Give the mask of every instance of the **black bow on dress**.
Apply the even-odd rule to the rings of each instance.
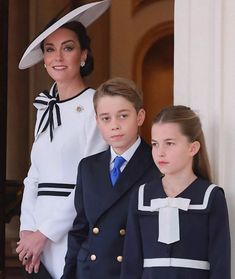
[[[53,138],[54,129],[62,124],[61,119],[60,113],[60,109],[57,103],[58,101],[57,97],[55,96],[54,85],[52,89],[53,94],[52,95],[47,91],[46,90],[40,93],[33,103],[36,108],[40,110],[45,110],[45,111],[42,116],[36,133],[36,137],[43,132],[49,127],[50,131],[50,139],[52,142]],[[56,117],[56,122],[55,124],[54,117],[54,113]]]

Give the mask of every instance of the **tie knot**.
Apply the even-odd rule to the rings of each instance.
[[[125,159],[124,158],[120,156],[116,156],[116,158],[114,160],[114,168],[116,168],[120,169],[120,168],[123,164],[125,161]]]

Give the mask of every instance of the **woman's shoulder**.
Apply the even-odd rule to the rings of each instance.
[[[48,91],[47,89],[41,91],[36,95],[35,100],[44,100],[48,102],[52,100],[52,99],[56,101],[58,103],[67,103],[67,101],[72,101],[78,99],[85,99],[83,100],[89,99],[93,99],[93,98],[95,91],[96,90],[90,87],[87,87],[80,92],[77,93],[74,97],[67,99],[64,101],[60,101],[57,96],[56,86],[55,82]]]
[[[85,88],[82,92],[83,93],[78,96],[83,96],[89,98],[87,97],[93,98],[95,91],[96,90],[90,87]]]
[[[95,89],[91,87],[87,87],[85,90],[91,94],[94,95],[94,94],[96,90]]]
[[[77,97],[77,101],[78,99],[79,101],[84,103],[84,104],[88,103],[92,103],[93,105],[93,98],[95,91],[93,88],[88,87],[82,91]]]

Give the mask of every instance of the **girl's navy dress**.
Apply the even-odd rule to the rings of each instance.
[[[214,279],[230,279],[230,239],[228,213],[223,189],[200,178],[198,178],[175,198],[168,198],[165,193],[162,184],[161,179],[141,186],[132,196],[128,218],[127,233],[125,241],[124,258],[122,269],[121,279]]]

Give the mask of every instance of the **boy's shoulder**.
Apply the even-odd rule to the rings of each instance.
[[[139,161],[144,163],[146,160],[154,164],[152,156],[152,151],[151,147],[145,140],[141,138],[141,141],[138,147],[135,151],[131,159],[131,160],[135,161]]]
[[[143,138],[139,138],[141,139],[140,143],[138,147],[135,151],[134,154],[137,153],[141,153],[141,152],[145,153],[149,153],[147,154],[151,153],[151,147]]]
[[[146,161],[153,162],[151,152],[151,146],[142,139],[141,140],[140,144],[138,147],[135,151],[131,159],[131,161]],[[110,150],[110,146],[105,150],[103,151],[86,157],[81,160],[80,165],[83,165],[98,164],[106,162],[110,162],[111,151]]]
[[[93,162],[98,161],[104,159],[108,159],[106,158],[110,156],[110,148],[107,149],[98,153],[92,154],[94,155],[90,155],[86,157],[85,157],[80,161],[82,162]]]

